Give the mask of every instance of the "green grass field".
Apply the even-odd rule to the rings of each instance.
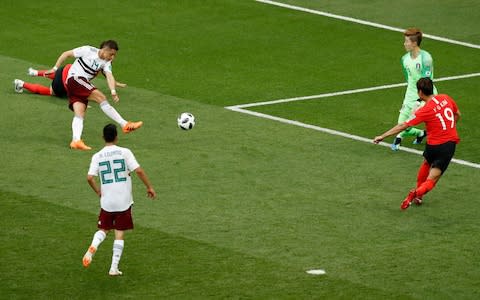
[[[402,212],[398,206],[415,183],[421,156],[403,151],[394,154],[387,148],[227,110],[227,106],[327,93],[403,82],[399,61],[404,52],[402,33],[381,29],[246,0],[117,1],[43,2],[19,0],[2,2],[0,42],[0,146],[0,212],[0,299],[369,299],[478,299],[480,295],[480,222],[479,169],[453,163],[435,189],[425,197],[425,205]],[[63,99],[14,92],[12,82],[16,78],[50,85],[46,78],[26,78],[27,67],[50,68],[62,52],[84,44],[96,45],[111,37],[119,42],[120,50],[113,67],[116,78],[129,86],[118,90],[121,100],[115,107],[127,119],[144,121],[145,126],[135,133],[120,136],[120,145],[130,147],[156,187],[158,199],[150,201],[140,180],[134,177],[134,231],[128,233],[120,267],[125,276],[113,279],[107,275],[111,259],[112,235],[101,245],[90,268],[84,269],[80,261],[96,229],[98,199],[87,184],[86,173],[93,153],[69,150],[72,114]],[[479,45],[480,5],[474,1],[425,1],[418,10],[408,10],[415,1],[401,0],[390,6],[373,1],[331,1],[283,0],[287,3],[402,28],[416,25],[431,34]],[[370,138],[394,125],[405,89],[401,87],[365,93],[254,107],[254,111]],[[456,98],[463,115],[458,127],[462,139],[455,158],[480,164],[478,117],[479,77],[438,82],[438,89]],[[434,58],[436,78],[480,72],[479,50],[425,38],[422,45]],[[102,147],[101,128],[110,121],[94,103],[87,114],[82,138],[97,151]],[[198,118],[194,130],[185,133],[176,127],[177,114],[188,110]],[[305,273],[311,269],[324,269],[327,275],[313,276]],[[96,78],[97,87],[106,91],[106,81]],[[419,151],[424,147],[404,144]],[[422,7],[433,7],[427,14]]]

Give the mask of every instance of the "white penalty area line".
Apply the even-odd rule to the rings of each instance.
[[[393,84],[364,88],[355,89],[329,93],[314,95],[280,99],[268,101],[251,103],[243,104],[227,107],[225,108],[243,108],[261,106],[277,104],[298,101],[318,99],[339,96],[360,93],[393,88],[405,86],[408,84],[404,83],[396,83],[398,84]],[[434,82],[448,81],[453,80],[469,78],[474,77],[479,77],[480,73],[473,73],[469,74],[445,77],[434,79]]]
[[[362,137],[335,130],[321,127],[283,118],[278,117],[245,109],[243,108],[269,105],[290,102],[325,98],[351,94],[368,92],[373,91],[398,87],[405,86],[407,83],[398,83],[373,87],[356,89],[330,93],[308,96],[283,99],[262,102],[243,104],[225,107],[227,109],[233,111],[251,115],[262,118],[277,121],[283,123],[323,132],[329,134],[343,137],[367,143],[372,143],[372,139]],[[462,75],[445,77],[436,79],[435,82],[468,78],[480,76],[480,73],[471,73]],[[480,164],[458,159],[452,159],[452,162],[462,165],[480,169]],[[400,150],[419,155],[423,155],[423,152],[418,150],[404,147],[400,147]],[[390,148],[390,144],[383,142],[379,143],[379,145]]]
[[[254,0],[257,2],[276,6],[304,12],[323,16],[355,23],[369,26],[404,33],[405,29],[390,26],[368,21],[363,20],[334,14],[321,11],[283,3],[274,1],[266,0]],[[453,44],[459,45],[471,48],[480,49],[480,45],[473,44],[442,37],[429,34],[423,34],[423,36],[431,39]]]
[[[224,107],[229,110],[258,117],[275,121],[291,125],[293,125],[322,132],[333,135],[339,136],[350,139],[367,143],[373,144],[373,138],[371,139],[335,130],[321,127],[296,121],[261,113],[244,109],[237,106]],[[458,164],[474,168],[480,169],[480,164],[475,163],[459,159],[454,158],[451,162]],[[423,151],[421,151],[414,149],[408,148],[401,146],[400,150],[411,153],[419,155],[423,155]],[[377,144],[385,147],[390,148],[390,144],[383,142]]]
[[[244,109],[244,108],[275,104],[289,102],[324,98],[372,91],[399,87],[406,86],[406,83],[393,84],[336,92],[307,96],[252,103],[224,107],[229,110],[246,114],[287,124],[293,125],[326,133],[358,141],[369,143],[373,143],[373,139],[363,137],[331,129],[321,127],[257,112]],[[397,32],[404,32],[404,29],[399,28],[339,15],[287,4],[268,0],[254,0],[257,2],[309,13],[360,24]],[[424,36],[431,39],[472,48],[480,49],[480,45],[473,44],[428,34],[424,34]],[[480,76],[480,73],[472,73],[463,75],[446,77],[435,79],[435,82],[467,78]],[[453,158],[452,162],[458,164],[474,168],[480,169],[480,164]],[[423,155],[422,151],[401,146],[399,150],[419,155]],[[390,144],[382,142],[379,145],[390,148]]]

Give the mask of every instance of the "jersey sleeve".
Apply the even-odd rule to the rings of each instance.
[[[98,161],[97,163],[96,155],[94,155],[91,160],[90,166],[88,171],[88,175],[97,176],[98,176],[99,166]]]
[[[414,113],[414,117],[404,123],[410,127],[410,126],[414,126],[424,122],[427,116],[426,114],[426,110],[423,108],[426,106],[424,106],[420,108]]]
[[[431,55],[428,52],[424,51],[422,53],[422,65],[421,76],[424,77],[433,78],[433,59]]]
[[[127,167],[129,172],[133,171],[139,167],[141,167],[140,166],[131,150],[127,149],[125,149],[125,154],[124,154]]]
[[[421,123],[421,120],[420,122],[416,116],[415,117],[411,119],[404,123],[410,127],[413,126],[415,126]]]
[[[103,71],[106,72],[112,73],[112,66],[111,62],[107,62],[103,67]]]
[[[84,56],[88,54],[92,47],[90,46],[82,46],[80,47],[74,48],[73,51],[74,57],[77,58]]]

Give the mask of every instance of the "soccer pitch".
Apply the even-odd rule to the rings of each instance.
[[[79,3],[44,2],[40,13],[29,0],[3,3],[0,15],[4,29],[0,33],[0,115],[1,121],[0,225],[0,299],[122,299],[126,298],[149,299],[177,298],[313,299],[477,299],[480,295],[480,235],[478,183],[480,179],[477,122],[480,65],[479,4],[472,1],[398,1],[393,4],[364,1],[332,1],[285,0],[280,2],[239,0],[102,2],[108,10],[96,9],[96,0]],[[13,78],[48,84],[47,79],[26,77],[27,67],[50,68],[61,52],[86,44],[96,45],[111,37],[119,42],[120,50],[114,65],[115,77],[129,86],[118,90],[121,101],[114,106],[127,119],[144,121],[144,127],[133,133],[120,136],[120,145],[131,148],[153,183],[159,197],[154,201],[148,200],[139,178],[134,178],[134,231],[127,233],[121,266],[124,276],[112,279],[107,275],[112,249],[112,236],[103,243],[88,270],[80,262],[96,227],[98,201],[85,179],[92,152],[82,152],[69,150],[72,114],[63,99],[13,92]],[[421,46],[433,55],[438,89],[453,96],[464,116],[459,124],[460,142],[455,159],[435,189],[425,197],[425,205],[401,212],[398,206],[414,183],[423,145],[404,144],[406,150],[394,153],[387,148],[373,145],[369,140],[394,125],[405,89],[399,59],[404,53],[401,28],[418,26],[428,34]],[[83,139],[97,151],[102,147],[101,128],[110,121],[94,103],[87,113]],[[197,126],[187,133],[177,128],[176,117],[185,110],[195,114]],[[311,269],[325,269],[325,275],[306,274]],[[105,91],[106,81],[96,78],[96,86]],[[105,20],[106,13],[113,18],[112,24]]]

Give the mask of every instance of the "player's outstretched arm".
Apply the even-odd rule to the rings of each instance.
[[[54,66],[49,71],[45,72],[45,75],[48,75],[53,73],[61,66],[62,66],[66,59],[72,57],[73,59],[74,55],[73,50],[70,50],[63,52],[57,60]]]
[[[123,83],[115,80],[115,87],[119,87],[124,88],[128,85],[125,83]],[[106,79],[106,77],[105,72],[103,71],[101,71],[101,72]]]
[[[116,83],[116,81],[112,73],[110,72],[105,72],[105,78],[106,76],[108,86],[111,91],[112,98],[114,102],[118,102],[119,101],[119,97],[115,89]]]
[[[409,127],[405,124],[407,123],[401,123],[403,124],[398,124],[387,131],[381,135],[375,137],[373,141],[376,144],[380,143],[381,141],[390,136],[397,134],[402,131]]]
[[[142,181],[146,187],[147,189],[147,196],[153,199],[156,197],[156,193],[148,178],[148,177],[144,171],[141,167],[138,167],[135,171],[138,176]]]

